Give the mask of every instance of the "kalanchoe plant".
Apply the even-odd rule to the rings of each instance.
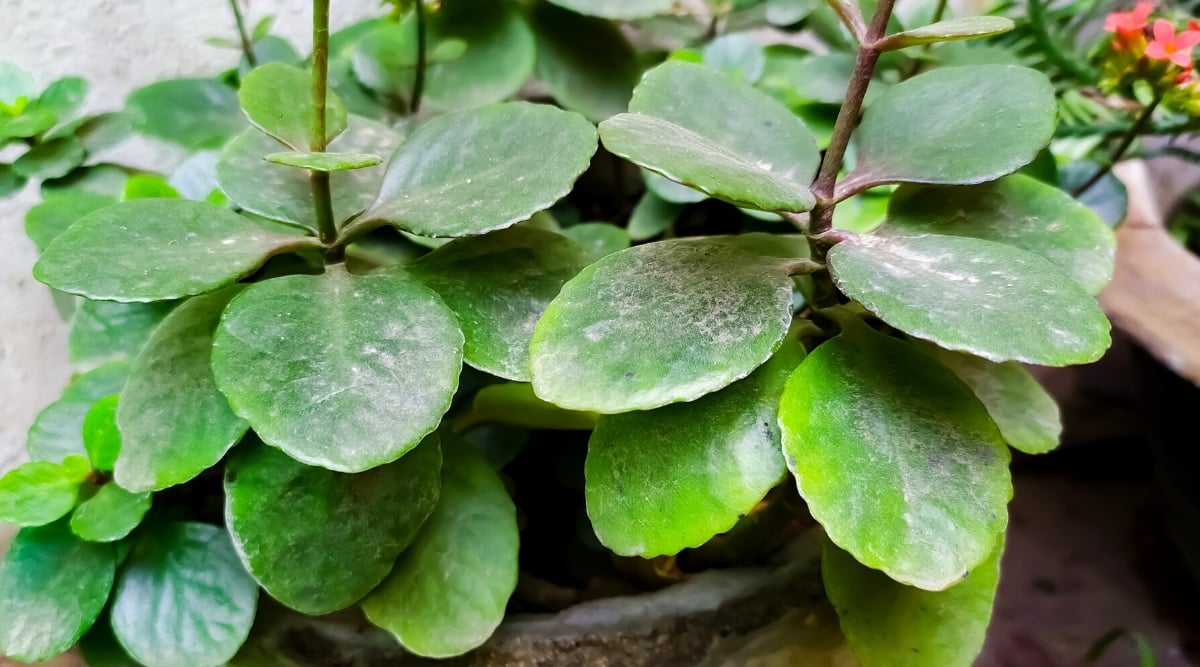
[[[641,75],[634,49],[609,19],[638,20],[672,11],[675,3],[646,0],[494,5],[495,22],[467,30],[473,2],[406,3],[344,44],[328,35],[328,0],[315,0],[312,67],[247,55],[235,97],[250,126],[223,145],[212,170],[221,195],[191,201],[163,188],[91,208],[51,237],[33,273],[51,288],[84,297],[78,355],[93,365],[36,422],[27,445],[33,460],[0,480],[0,519],[23,525],[0,575],[1,650],[20,660],[44,659],[75,644],[121,650],[143,665],[237,665],[260,602],[260,591],[303,615],[357,607],[413,654],[453,657],[484,643],[501,621],[518,577],[518,514],[498,469],[509,458],[460,437],[482,422],[590,432],[584,466],[586,511],[598,541],[621,558],[655,558],[708,544],[793,485],[827,535],[823,579],[850,646],[863,665],[968,666],[981,647],[995,593],[1010,495],[1009,447],[1035,455],[1056,447],[1058,409],[1021,363],[1059,366],[1094,361],[1107,349],[1109,325],[1093,298],[1112,274],[1113,233],[1087,208],[1057,188],[1020,173],[1054,136],[1056,93],[1045,75],[1017,65],[978,65],[914,70],[903,50],[998,33],[1011,24],[995,17],[941,20],[894,31],[893,0],[880,0],[868,22],[854,3],[831,1],[826,28],[854,47],[848,61],[763,49],[737,33],[694,44]],[[593,161],[599,138],[609,153],[594,160],[621,170],[616,155],[645,171],[648,188],[622,227],[595,222],[560,228],[547,218]],[[628,247],[675,229],[687,205],[725,215],[778,233],[687,235]],[[619,67],[582,67],[568,34],[602,34]],[[821,17],[804,2],[741,3],[781,26]],[[509,98],[533,71],[563,109]],[[849,78],[822,91],[791,83],[848,65]],[[192,148],[210,148],[237,126],[219,122]],[[712,26],[751,18],[716,2]],[[837,225],[845,208],[875,211]],[[415,114],[394,126],[382,108]],[[134,93],[162,104],[168,91]]]

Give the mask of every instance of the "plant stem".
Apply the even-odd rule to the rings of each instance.
[[[410,114],[417,114],[420,109],[426,74],[427,59],[426,34],[426,17],[423,0],[418,0],[415,4],[415,14],[417,25],[417,52],[416,69],[410,103]]]
[[[1122,158],[1135,140],[1145,129],[1162,98],[1158,95],[1143,110],[1139,116],[1126,132],[1106,163],[1098,169],[1083,183],[1071,191],[1072,196],[1078,197],[1086,192],[1108,174],[1116,163]]]
[[[250,68],[256,67],[258,63],[255,55],[254,55],[252,42],[246,30],[244,19],[238,4],[238,0],[230,0],[229,4],[233,12],[243,54]]]
[[[312,93],[313,119],[310,136],[310,149],[314,152],[324,152],[327,147],[326,113],[329,33],[328,26],[329,0],[313,0],[313,44]],[[337,231],[333,215],[329,176],[328,172],[310,171],[310,181],[319,235],[322,243],[331,244],[337,239]],[[342,255],[341,247],[331,249],[332,256],[327,257],[339,262]]]

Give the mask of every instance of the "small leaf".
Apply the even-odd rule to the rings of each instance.
[[[266,155],[265,160],[275,164],[321,172],[333,172],[367,168],[380,164],[384,161],[379,156],[360,153],[334,153],[330,152],[312,153],[282,152]]]
[[[81,301],[71,320],[68,341],[69,360],[76,366],[94,366],[108,361],[135,357],[163,318],[178,304],[174,301],[143,303],[123,303],[108,301],[95,301],[86,299]]]
[[[118,202],[115,197],[83,191],[69,191],[64,193],[50,195],[38,204],[30,208],[25,217],[25,232],[35,244],[40,252],[44,252],[50,243],[74,223],[88,214]]]
[[[675,0],[549,0],[554,4],[581,14],[589,15],[609,19],[627,20],[644,18],[669,13],[675,4]]]
[[[1094,299],[1046,259],[1011,246],[967,237],[928,235],[905,237],[857,236],[835,246],[829,253],[830,268],[838,288],[894,327],[948,349],[966,352],[995,361],[1013,360],[1056,367],[1098,360],[1110,344],[1110,325]]]
[[[129,177],[125,184],[122,200],[145,199],[174,199],[180,197],[180,193],[163,177],[155,174],[134,174]]]
[[[32,461],[24,464],[10,471],[0,479],[0,521],[22,526],[40,526],[51,523],[67,514],[74,506],[78,497],[81,480],[63,465],[44,461]]]
[[[360,472],[397,459],[413,448],[436,427],[451,403],[461,369],[463,337],[454,315],[433,291],[402,273],[349,274],[339,264],[322,275],[293,275],[254,284],[230,304],[224,315],[214,343],[212,365],[218,385],[237,414],[247,419],[262,440],[301,462],[343,472]]]
[[[350,475],[302,465],[272,447],[256,446],[241,449],[226,467],[226,521],[238,552],[249,571],[272,597],[292,608],[307,614],[322,614],[348,607],[374,589],[391,571],[397,557],[409,545],[437,503],[440,486],[441,457],[437,435],[429,435],[424,443],[396,462],[362,473]]]
[[[596,131],[583,117],[545,105],[514,102],[487,106],[437,117],[418,128],[400,147],[390,161],[377,198],[360,220],[382,220],[412,233],[429,236],[470,236],[508,227],[554,204],[569,192],[575,180],[587,168],[596,149]]]
[[[130,493],[113,482],[101,487],[95,495],[80,505],[71,516],[70,525],[72,532],[84,540],[95,542],[112,542],[124,538],[137,527],[151,506],[151,493]]]
[[[491,233],[481,237],[456,240],[422,257],[409,266],[413,275],[437,292],[455,314],[465,335],[464,360],[472,366],[491,374],[511,380],[529,381],[529,344],[537,321],[564,284],[591,261],[583,248],[557,234],[527,227],[518,227]]]
[[[50,84],[42,93],[34,104],[38,107],[51,109],[60,121],[64,120],[74,113],[82,105],[88,90],[88,82],[82,78],[72,76],[59,79]]]
[[[793,25],[804,19],[816,9],[820,4],[819,0],[766,0],[765,12],[767,21],[774,26],[785,27]]]
[[[1004,545],[1000,544],[989,557],[946,591],[932,592],[899,584],[882,573],[860,565],[851,555],[832,545],[826,545],[822,562],[822,575],[827,595],[837,611],[847,643],[862,667],[971,667],[982,648],[991,616],[1000,573],[1000,558]]]
[[[657,195],[653,191],[647,190],[632,211],[627,228],[630,238],[635,241],[642,241],[658,236],[671,227],[682,211],[683,205],[670,202]]]
[[[774,357],[747,378],[693,402],[666,406],[655,410],[600,417],[588,445],[585,488],[588,515],[601,542],[619,555],[649,558],[699,546],[717,534],[729,530],[759,502],[786,474],[777,421],[779,398],[788,377],[805,355],[802,345],[787,340]]]
[[[758,88],[792,108],[813,104],[840,104],[844,98],[848,83],[853,74],[855,59],[854,54],[838,52],[823,54],[813,54],[794,46],[777,44],[765,48],[766,64],[764,72],[757,84]],[[866,98],[869,102],[883,84],[873,79]]]
[[[38,144],[15,160],[12,165],[13,170],[22,177],[33,179],[51,179],[65,176],[82,163],[85,157],[83,145],[75,138],[61,138]]]
[[[22,190],[27,182],[26,178],[20,175],[14,170],[10,164],[0,164],[0,197],[7,197]]]
[[[127,302],[159,301],[208,292],[231,283],[257,270],[270,256],[315,245],[317,240],[272,232],[227,209],[210,204],[180,199],[144,199],[125,202],[91,213],[57,237],[34,267],[34,277],[56,289],[94,299]]]
[[[942,42],[973,39],[997,35],[1011,30],[1016,26],[1011,19],[999,16],[973,16],[953,18],[917,28],[889,35],[875,43],[875,48],[881,51],[887,51],[907,48],[912,46]]]
[[[256,68],[243,77],[237,94],[241,107],[251,123],[286,146],[298,151],[311,151],[310,133],[314,120],[314,108],[312,100],[312,76],[310,72],[279,62],[272,62]],[[347,128],[346,109],[333,91],[326,91],[326,138],[331,140]]]
[[[533,387],[540,397],[563,407],[607,413],[643,410],[701,397],[749,374],[771,356],[786,334],[792,312],[792,283],[784,261],[757,257],[743,250],[712,243],[680,240],[638,246],[608,256],[591,265],[566,284],[537,325],[531,344]]]
[[[592,260],[597,260],[605,256],[630,247],[631,241],[630,234],[624,229],[610,223],[598,222],[576,224],[562,230],[561,234],[574,241],[582,247],[587,250]]]
[[[882,570],[894,580],[928,590],[942,590],[954,584],[991,553],[1007,522],[1006,504],[1013,493],[1008,469],[1009,453],[997,428],[969,388],[945,368],[935,364],[903,342],[875,333],[859,322],[839,336],[818,346],[789,378],[781,402],[779,418],[788,464],[813,517],[823,525],[831,540],[869,567]]]
[[[648,169],[641,169],[647,192],[652,194],[667,202],[675,204],[686,204],[697,203],[708,199],[708,194],[676,182]]]
[[[128,361],[115,361],[100,366],[86,373],[76,376],[67,387],[59,399],[41,411],[29,430],[26,448],[32,460],[60,462],[70,454],[87,455],[82,435],[85,417],[95,402],[103,398],[120,392],[128,376],[130,366]]]
[[[463,653],[483,643],[499,625],[517,580],[518,531],[515,508],[498,474],[467,444],[452,440],[444,445],[445,461],[442,470],[442,490],[437,506],[410,548],[402,554],[390,576],[362,604],[369,621],[392,633],[407,650],[424,657],[449,657]]]
[[[1056,119],[1056,105],[1053,87],[1044,74],[1028,68],[1002,65],[982,65],[935,69],[891,87],[868,107],[854,137],[857,148],[857,164],[849,176],[838,186],[838,200],[874,185],[896,182],[939,184],[972,184],[995,180],[1032,161],[1053,135]]]
[[[733,80],[748,84],[754,84],[763,74],[766,63],[766,59],[763,48],[756,40],[745,33],[734,33],[719,36],[704,46],[701,51],[705,65],[720,72]]]
[[[123,443],[114,470],[116,482],[130,491],[155,491],[188,481],[219,461],[247,430],[247,424],[231,411],[225,398],[217,389],[210,364],[214,331],[226,305],[243,288],[236,286],[219,292],[190,299],[171,312],[156,330],[135,362],[117,407],[116,417]]]
[[[121,448],[121,436],[116,423],[116,411],[119,395],[115,394],[96,401],[87,412],[82,427],[84,445],[92,469],[103,472],[112,471]]]
[[[805,211],[815,202],[807,187],[819,164],[819,154],[811,134],[798,118],[769,96],[699,65],[678,61],[670,61],[648,72],[634,92],[629,114],[620,114],[601,123],[600,132],[607,150],[682,183],[740,206],[770,210]],[[698,98],[690,92],[697,90],[708,91]],[[745,118],[755,118],[753,123],[741,122]]]
[[[111,612],[114,634],[124,649],[140,663],[160,667],[216,667],[230,660],[247,637],[254,618],[258,587],[242,566],[224,529],[204,523],[177,522],[161,525],[145,533],[129,556],[115,587]]]
[[[160,81],[133,91],[125,104],[135,129],[142,134],[179,145],[189,150],[216,148],[245,127],[245,122],[240,114],[236,92],[217,79],[189,78]]]
[[[74,131],[74,135],[83,145],[87,153],[91,156],[120,144],[129,138],[133,132],[132,119],[129,114],[122,112],[109,112],[96,115],[82,122]]]
[[[20,98],[32,99],[37,93],[37,85],[30,73],[24,69],[10,62],[0,61],[0,103],[12,105]]]
[[[80,540],[70,533],[65,520],[47,526],[21,529],[15,538],[0,569],[0,625],[0,654],[22,662],[48,660],[69,649],[89,628],[103,609],[113,583],[116,560],[112,545],[88,543]]]
[[[275,20],[274,16],[269,15],[260,20],[254,27],[252,31],[251,38],[254,41],[260,40],[269,34]]]
[[[542,400],[534,394],[531,385],[524,383],[505,382],[485,386],[476,393],[469,413],[455,423],[455,432],[463,432],[480,424],[496,423],[521,426],[533,429],[571,430],[591,430],[595,427],[596,415],[592,413],[566,410]]]

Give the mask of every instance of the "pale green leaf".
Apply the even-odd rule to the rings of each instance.
[[[315,117],[312,93],[312,76],[310,72],[281,62],[271,62],[254,69],[243,77],[237,93],[240,105],[251,123],[286,146],[298,151],[311,150],[311,130]],[[347,128],[347,113],[340,99],[331,91],[327,90],[325,112],[326,140],[334,138]]]
[[[917,28],[891,34],[876,42],[875,48],[881,51],[887,51],[906,48],[913,46],[943,42],[973,39],[997,35],[1012,30],[1015,25],[1011,19],[999,16],[972,16],[952,18]]]
[[[682,205],[670,202],[651,191],[647,190],[632,211],[627,227],[627,231],[631,239],[637,241],[647,240],[661,234],[672,226],[682,210]]]
[[[266,155],[264,160],[275,164],[321,172],[334,172],[361,169],[378,165],[384,161],[380,156],[360,153],[346,153],[324,152],[318,153],[284,152]]]
[[[587,251],[592,260],[597,260],[605,256],[630,247],[631,239],[629,232],[622,228],[610,223],[600,222],[587,222],[573,225],[562,230],[561,234],[574,241]]]
[[[122,360],[108,363],[75,377],[63,392],[60,398],[39,413],[28,433],[26,448],[31,459],[58,463],[70,454],[87,455],[83,437],[83,428],[85,417],[95,402],[103,398],[120,392],[129,374],[130,363]]]
[[[111,482],[101,487],[97,493],[78,507],[72,515],[70,521],[71,530],[82,539],[93,542],[112,542],[124,538],[137,527],[151,506],[151,493],[132,493]]]
[[[67,514],[74,506],[78,497],[81,480],[68,469],[62,465],[45,461],[31,461],[11,470],[0,479],[0,521],[22,526],[40,526],[51,523]]]
[[[239,110],[237,95],[234,90],[216,79],[185,78],[160,81],[133,91],[125,104],[136,131],[160,140],[177,144],[189,150],[216,148],[246,126]]]
[[[13,170],[20,176],[31,179],[50,179],[63,177],[82,164],[85,154],[83,146],[76,138],[61,138],[38,144],[15,160],[12,165]]]
[[[676,0],[549,0],[554,4],[578,13],[610,19],[618,19],[622,20],[639,19],[668,13],[674,6]]]
[[[81,301],[71,319],[68,340],[68,353],[71,363],[77,366],[91,367],[112,360],[131,358],[137,355],[153,331],[167,314],[178,304],[174,301],[143,303],[124,303],[108,301],[95,301],[86,299]]]

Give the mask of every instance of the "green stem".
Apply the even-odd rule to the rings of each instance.
[[[329,11],[329,0],[313,0],[313,50],[312,91],[313,119],[310,136],[310,147],[313,152],[324,152],[327,147],[326,113],[329,33],[328,25]],[[337,238],[337,231],[333,213],[329,177],[328,172],[310,171],[310,181],[319,235],[324,244],[333,244]],[[340,246],[331,248],[327,258],[339,262],[343,254]]]
[[[410,112],[415,115],[420,109],[426,74],[427,61],[426,32],[426,17],[423,0],[418,0],[415,4],[415,10],[417,26],[417,52],[416,69],[410,103]]]
[[[1098,169],[1083,183],[1071,191],[1072,196],[1078,197],[1086,192],[1108,174],[1116,163],[1123,157],[1136,139],[1145,129],[1162,98],[1158,95],[1143,110],[1139,116],[1126,132],[1106,163]]]
[[[233,12],[243,54],[250,68],[256,67],[258,63],[253,51],[252,42],[246,30],[244,19],[238,4],[238,0],[230,0],[229,4]]]

